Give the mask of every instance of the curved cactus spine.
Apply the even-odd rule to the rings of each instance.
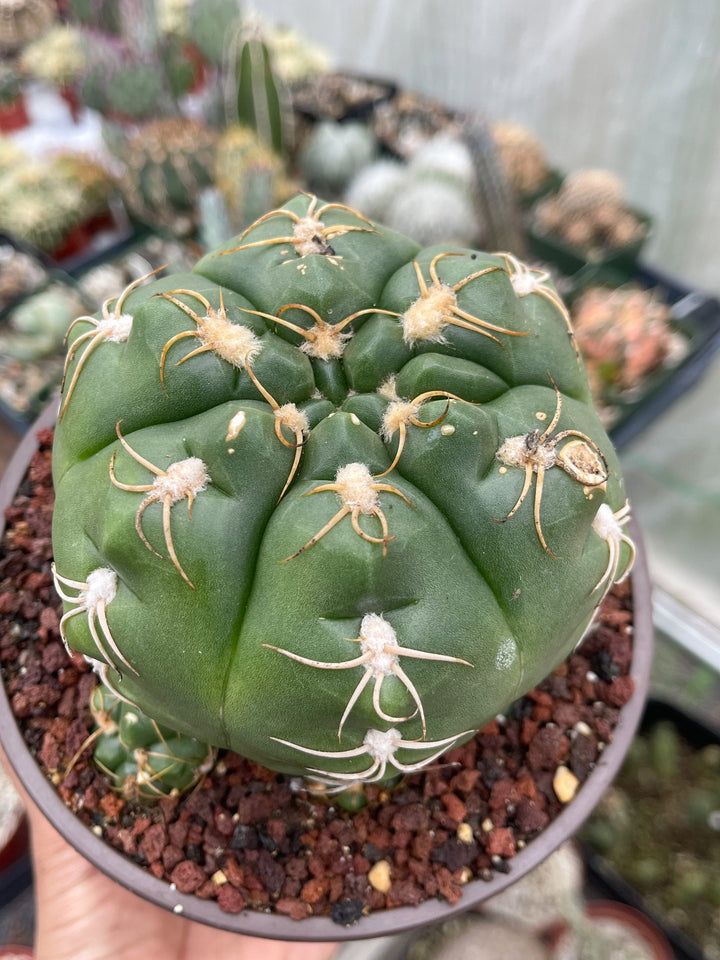
[[[447,246],[424,249],[341,205],[301,194],[201,261],[191,273],[156,281],[104,309],[105,316],[129,314],[128,337],[112,349],[99,349],[98,326],[71,328],[64,402],[54,445],[56,582],[67,606],[61,629],[70,647],[88,656],[113,695],[156,721],[284,772],[317,778],[338,794],[357,782],[385,782],[433,763],[529,689],[574,648],[610,585],[627,573],[635,552],[624,528],[629,511],[616,457],[591,403],[589,388],[552,288],[516,259]],[[517,295],[537,281],[550,295]],[[98,568],[114,590],[95,584]]]

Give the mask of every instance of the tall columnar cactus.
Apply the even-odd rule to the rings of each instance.
[[[565,309],[544,276],[511,257],[442,246],[424,249],[347,208],[301,194],[198,263],[193,271],[120,290],[98,316],[80,318],[70,332],[65,384],[54,449],[56,575],[67,605],[62,627],[69,645],[93,658],[110,688],[159,722],[285,772],[311,775],[340,791],[353,781],[382,781],[424,766],[467,738],[550,671],[580,640],[602,596],[631,563],[633,548],[624,529],[628,509],[616,457],[594,410]]]

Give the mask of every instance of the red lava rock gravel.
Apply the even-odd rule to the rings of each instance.
[[[511,858],[563,809],[553,789],[554,770],[563,763],[582,783],[611,738],[621,708],[631,695],[632,622],[630,585],[620,585],[604,600],[597,628],[580,648],[546,680],[485,727],[472,741],[448,753],[441,764],[408,778],[391,794],[376,785],[367,786],[368,806],[353,814],[308,794],[301,779],[276,774],[231,752],[222,753],[215,769],[189,795],[164,799],[150,809],[118,797],[86,751],[68,774],[64,772],[93,727],[87,706],[96,678],[79,654],[69,659],[58,636],[60,606],[50,575],[53,494],[51,480],[51,430],[40,434],[41,446],[13,505],[6,511],[7,529],[0,550],[0,661],[8,694],[28,746],[68,806],[109,843],[181,891],[216,900],[222,910],[235,914],[246,908],[272,910],[297,920],[312,915],[327,915],[343,926],[357,921],[363,913],[441,897],[456,904],[468,879],[491,879],[494,870],[509,872]],[[369,872],[381,860],[389,866],[389,884],[370,884]]]

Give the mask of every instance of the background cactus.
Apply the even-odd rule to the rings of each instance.
[[[51,0],[7,0],[0,5],[0,55],[7,56],[17,53],[24,45],[35,39],[48,29],[56,16],[56,4]]]
[[[552,289],[514,258],[441,245],[426,249],[348,209],[301,194],[198,263],[193,272],[126,287],[97,314],[73,324],[54,450],[56,571],[66,603],[64,627],[69,645],[98,661],[108,686],[160,723],[235,751],[277,770],[314,776],[339,791],[354,781],[384,781],[432,762],[451,746],[466,739],[562,661],[582,637],[602,596],[632,560],[632,545],[622,529],[628,513],[618,462],[594,410],[565,309]]]
[[[541,230],[557,235],[570,244],[593,251],[599,251],[627,246],[642,236],[645,229],[636,216],[626,208],[623,184],[613,173],[600,169],[587,169],[574,172],[566,177],[557,193],[539,202],[535,209],[535,221]]]
[[[84,70],[86,62],[83,44],[83,35],[80,29],[70,24],[59,24],[52,27],[42,36],[26,47],[22,52],[21,63],[24,70],[31,76],[60,88],[68,87],[78,81]]]
[[[217,138],[217,134],[198,121],[170,117],[147,123],[122,141],[118,151],[127,168],[122,180],[123,192],[131,211],[142,220],[171,226],[180,233],[187,233],[195,219],[195,198],[201,188],[211,184]]]
[[[136,709],[121,701],[101,684],[93,692],[90,705],[97,730],[93,753],[96,764],[109,775],[115,786],[127,799],[154,799],[165,795],[181,793],[193,786],[214,762],[214,751],[206,744],[162,727]]]

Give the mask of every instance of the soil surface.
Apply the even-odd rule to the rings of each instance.
[[[354,814],[309,793],[302,779],[277,774],[231,752],[222,753],[214,769],[189,794],[142,806],[119,795],[93,764],[90,748],[66,771],[93,728],[87,702],[97,679],[79,653],[69,658],[58,635],[61,607],[50,576],[53,493],[51,479],[51,431],[42,431],[40,448],[13,505],[7,511],[7,528],[0,550],[0,661],[8,694],[28,747],[67,804],[90,829],[156,876],[203,899],[216,899],[221,909],[234,914],[246,908],[277,912],[297,919],[324,914],[342,926],[356,922],[362,914],[440,897],[456,904],[468,880],[492,878],[494,871],[509,872],[511,858],[557,816],[579,788],[612,738],[620,709],[631,696],[632,621],[630,584],[619,585],[604,600],[596,629],[565,663],[468,743],[447,753],[433,768],[406,778],[391,794],[376,785],[367,786],[368,805]]]

